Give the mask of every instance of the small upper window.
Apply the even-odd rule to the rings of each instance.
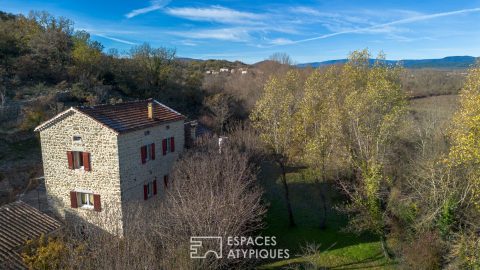
[[[76,142],[81,142],[82,139],[81,136],[73,136],[73,141]]]
[[[145,136],[150,135],[150,130],[149,132],[148,130],[144,132],[144,134]]]

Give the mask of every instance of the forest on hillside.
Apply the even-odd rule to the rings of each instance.
[[[222,269],[258,267],[262,269],[317,269],[345,267],[392,269],[476,269],[480,267],[479,148],[480,69],[412,69],[382,64],[385,57],[381,54],[373,65],[369,50],[353,51],[345,64],[327,66],[316,69],[295,67],[287,54],[278,53],[255,65],[219,60],[198,60],[179,58],[174,49],[143,44],[132,48],[129,52],[107,51],[86,32],[74,30],[73,21],[34,11],[28,16],[0,13],[0,205],[15,200],[19,195],[36,187],[35,179],[43,174],[38,139],[32,130],[35,126],[71,106],[90,106],[152,97],[184,114],[190,119],[197,119],[215,134],[229,136],[229,144],[219,156],[216,142],[207,139],[186,153],[176,164],[171,176],[177,184],[161,203],[146,208],[139,206],[132,207],[131,220],[135,221],[134,236],[118,239],[103,235],[87,239],[70,230],[56,238],[30,242],[23,256],[32,269],[96,268],[115,269],[149,269],[154,265],[161,269]],[[188,240],[191,235],[214,235],[220,231],[228,235],[257,234],[278,235],[280,247],[289,247],[299,256],[291,260],[272,262],[225,260],[194,262],[188,259]],[[206,73],[221,68],[248,70],[245,74],[236,72]],[[151,221],[139,217],[148,212]],[[215,196],[205,196],[211,190]]]

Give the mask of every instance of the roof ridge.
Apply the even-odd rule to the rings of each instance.
[[[147,98],[149,99],[133,100],[127,101],[113,104],[109,103],[102,104],[98,104],[91,106],[79,105],[81,106],[74,106],[74,108],[91,108],[93,109],[99,107],[110,106],[121,105],[125,104],[136,103],[148,101],[153,100],[152,98]]]
[[[80,113],[94,120],[105,127],[110,129],[118,134],[122,132],[132,131],[136,129],[142,129],[168,122],[184,120],[185,116],[164,104],[152,98],[131,101],[114,104],[101,104],[93,106],[80,106],[72,107],[49,120],[36,127],[35,131],[40,131],[69,116],[68,112],[76,113]],[[157,104],[154,106],[155,118],[147,118],[147,103]]]

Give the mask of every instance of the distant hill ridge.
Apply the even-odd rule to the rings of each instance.
[[[439,59],[417,59],[395,60],[385,60],[386,63],[394,65],[400,63],[403,67],[408,68],[427,68],[450,69],[461,69],[468,68],[475,64],[480,57],[464,56],[450,56]],[[297,67],[304,68],[309,66],[314,68],[319,67],[331,65],[347,63],[348,59],[338,59],[336,60],[330,60],[326,61],[297,64]],[[370,59],[370,63],[373,64],[376,59]]]

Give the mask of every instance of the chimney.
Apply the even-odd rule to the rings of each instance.
[[[148,117],[149,119],[153,119],[154,117],[153,104],[154,103],[150,101],[149,103],[148,101]]]

